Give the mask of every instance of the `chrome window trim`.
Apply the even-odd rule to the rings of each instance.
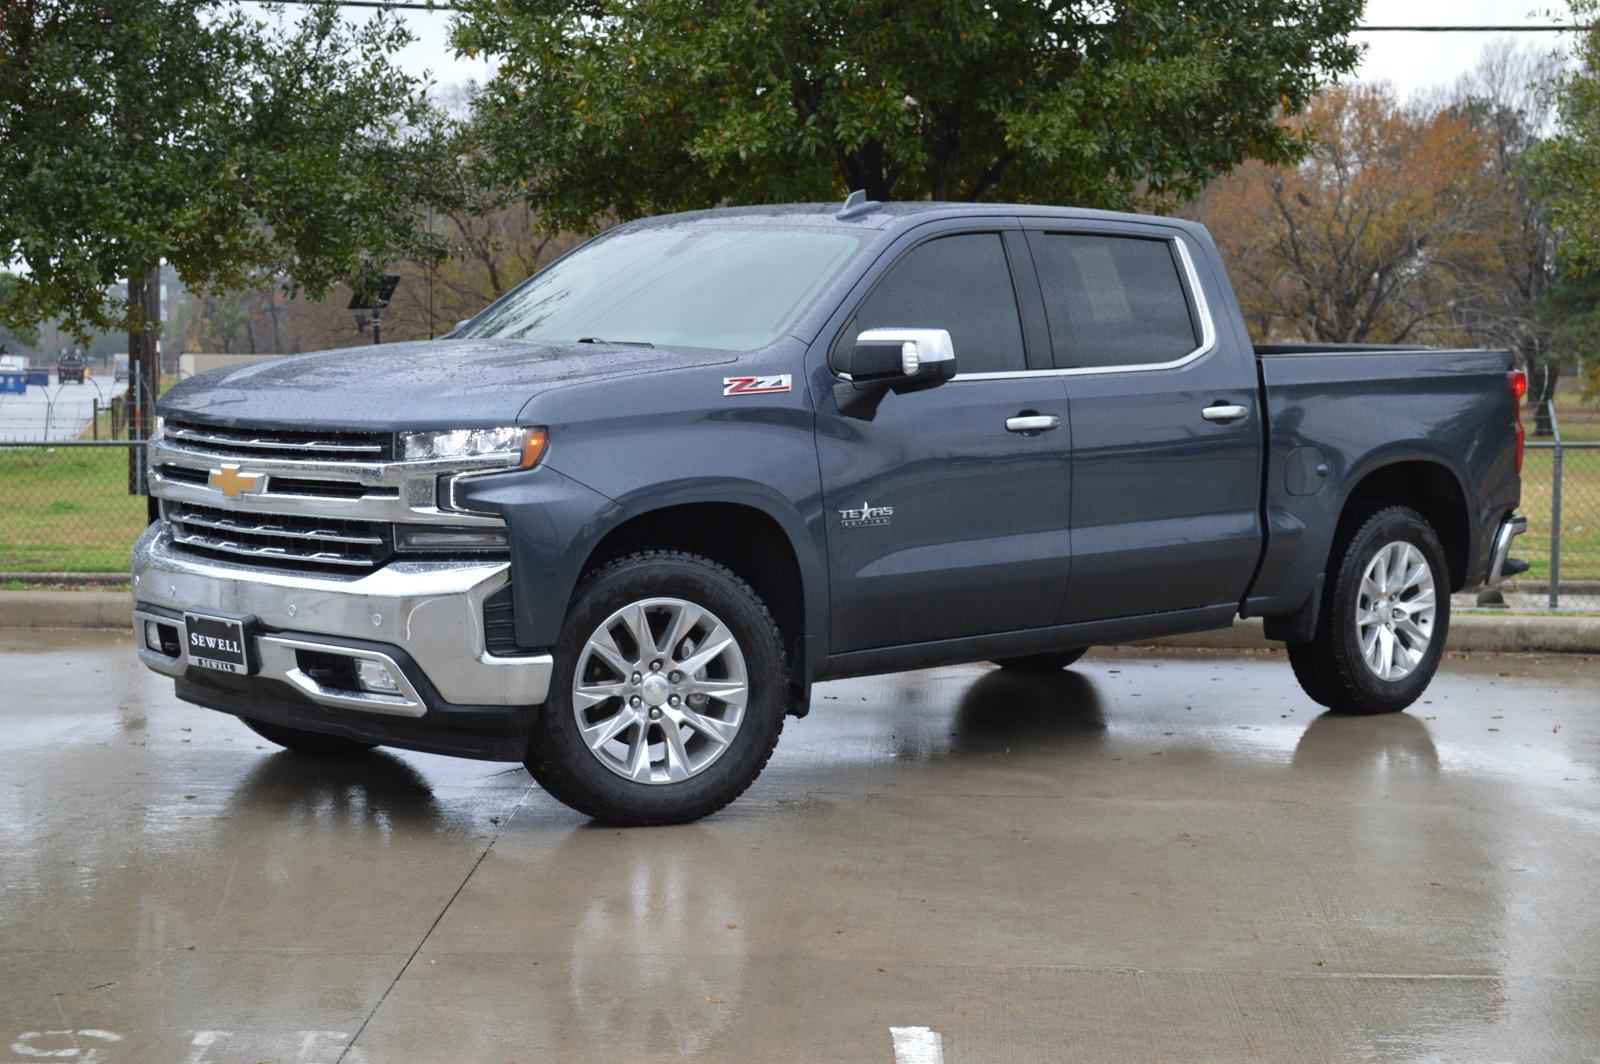
[[[1014,379],[1156,371],[1176,369],[1194,362],[1210,353],[1217,344],[1217,328],[1191,253],[1181,236],[1154,237],[1175,245],[1182,264],[1186,286],[1201,328],[1200,343],[1194,350],[1176,359],[1164,362],[1100,367],[1082,367],[974,373],[957,373],[949,382]],[[1113,230],[1097,231],[1095,235],[1142,239],[1152,238]],[[960,353],[955,354],[959,365]]]

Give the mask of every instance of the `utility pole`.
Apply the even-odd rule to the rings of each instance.
[[[129,438],[136,441],[147,441],[153,433],[156,400],[160,392],[160,366],[158,339],[161,325],[160,268],[156,266],[130,276],[128,282],[128,303],[142,320],[142,328],[131,330],[128,335],[129,372],[129,394],[125,401],[128,412]],[[130,494],[148,495],[145,447],[134,446],[128,449],[128,486]]]

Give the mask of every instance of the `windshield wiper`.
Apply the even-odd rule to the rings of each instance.
[[[593,336],[580,338],[575,342],[587,344],[601,344],[623,346],[636,346],[654,348],[655,344],[645,341],[632,341],[610,340]]]

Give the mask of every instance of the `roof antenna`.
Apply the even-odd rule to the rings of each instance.
[[[882,205],[877,201],[868,199],[864,190],[858,189],[851,192],[835,216],[839,220],[851,220],[871,213]]]

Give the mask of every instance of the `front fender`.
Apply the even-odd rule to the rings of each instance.
[[[810,528],[789,500],[772,487],[749,479],[730,477],[696,477],[639,487],[614,500],[547,465],[534,470],[480,478],[458,489],[458,497],[478,508],[501,514],[510,526],[513,563],[514,605],[518,643],[530,647],[549,647],[558,640],[568,603],[588,560],[607,535],[628,521],[665,508],[704,503],[744,505],[763,513],[781,529],[794,554],[802,583],[808,645],[821,632],[827,615],[827,584],[824,566]]]

